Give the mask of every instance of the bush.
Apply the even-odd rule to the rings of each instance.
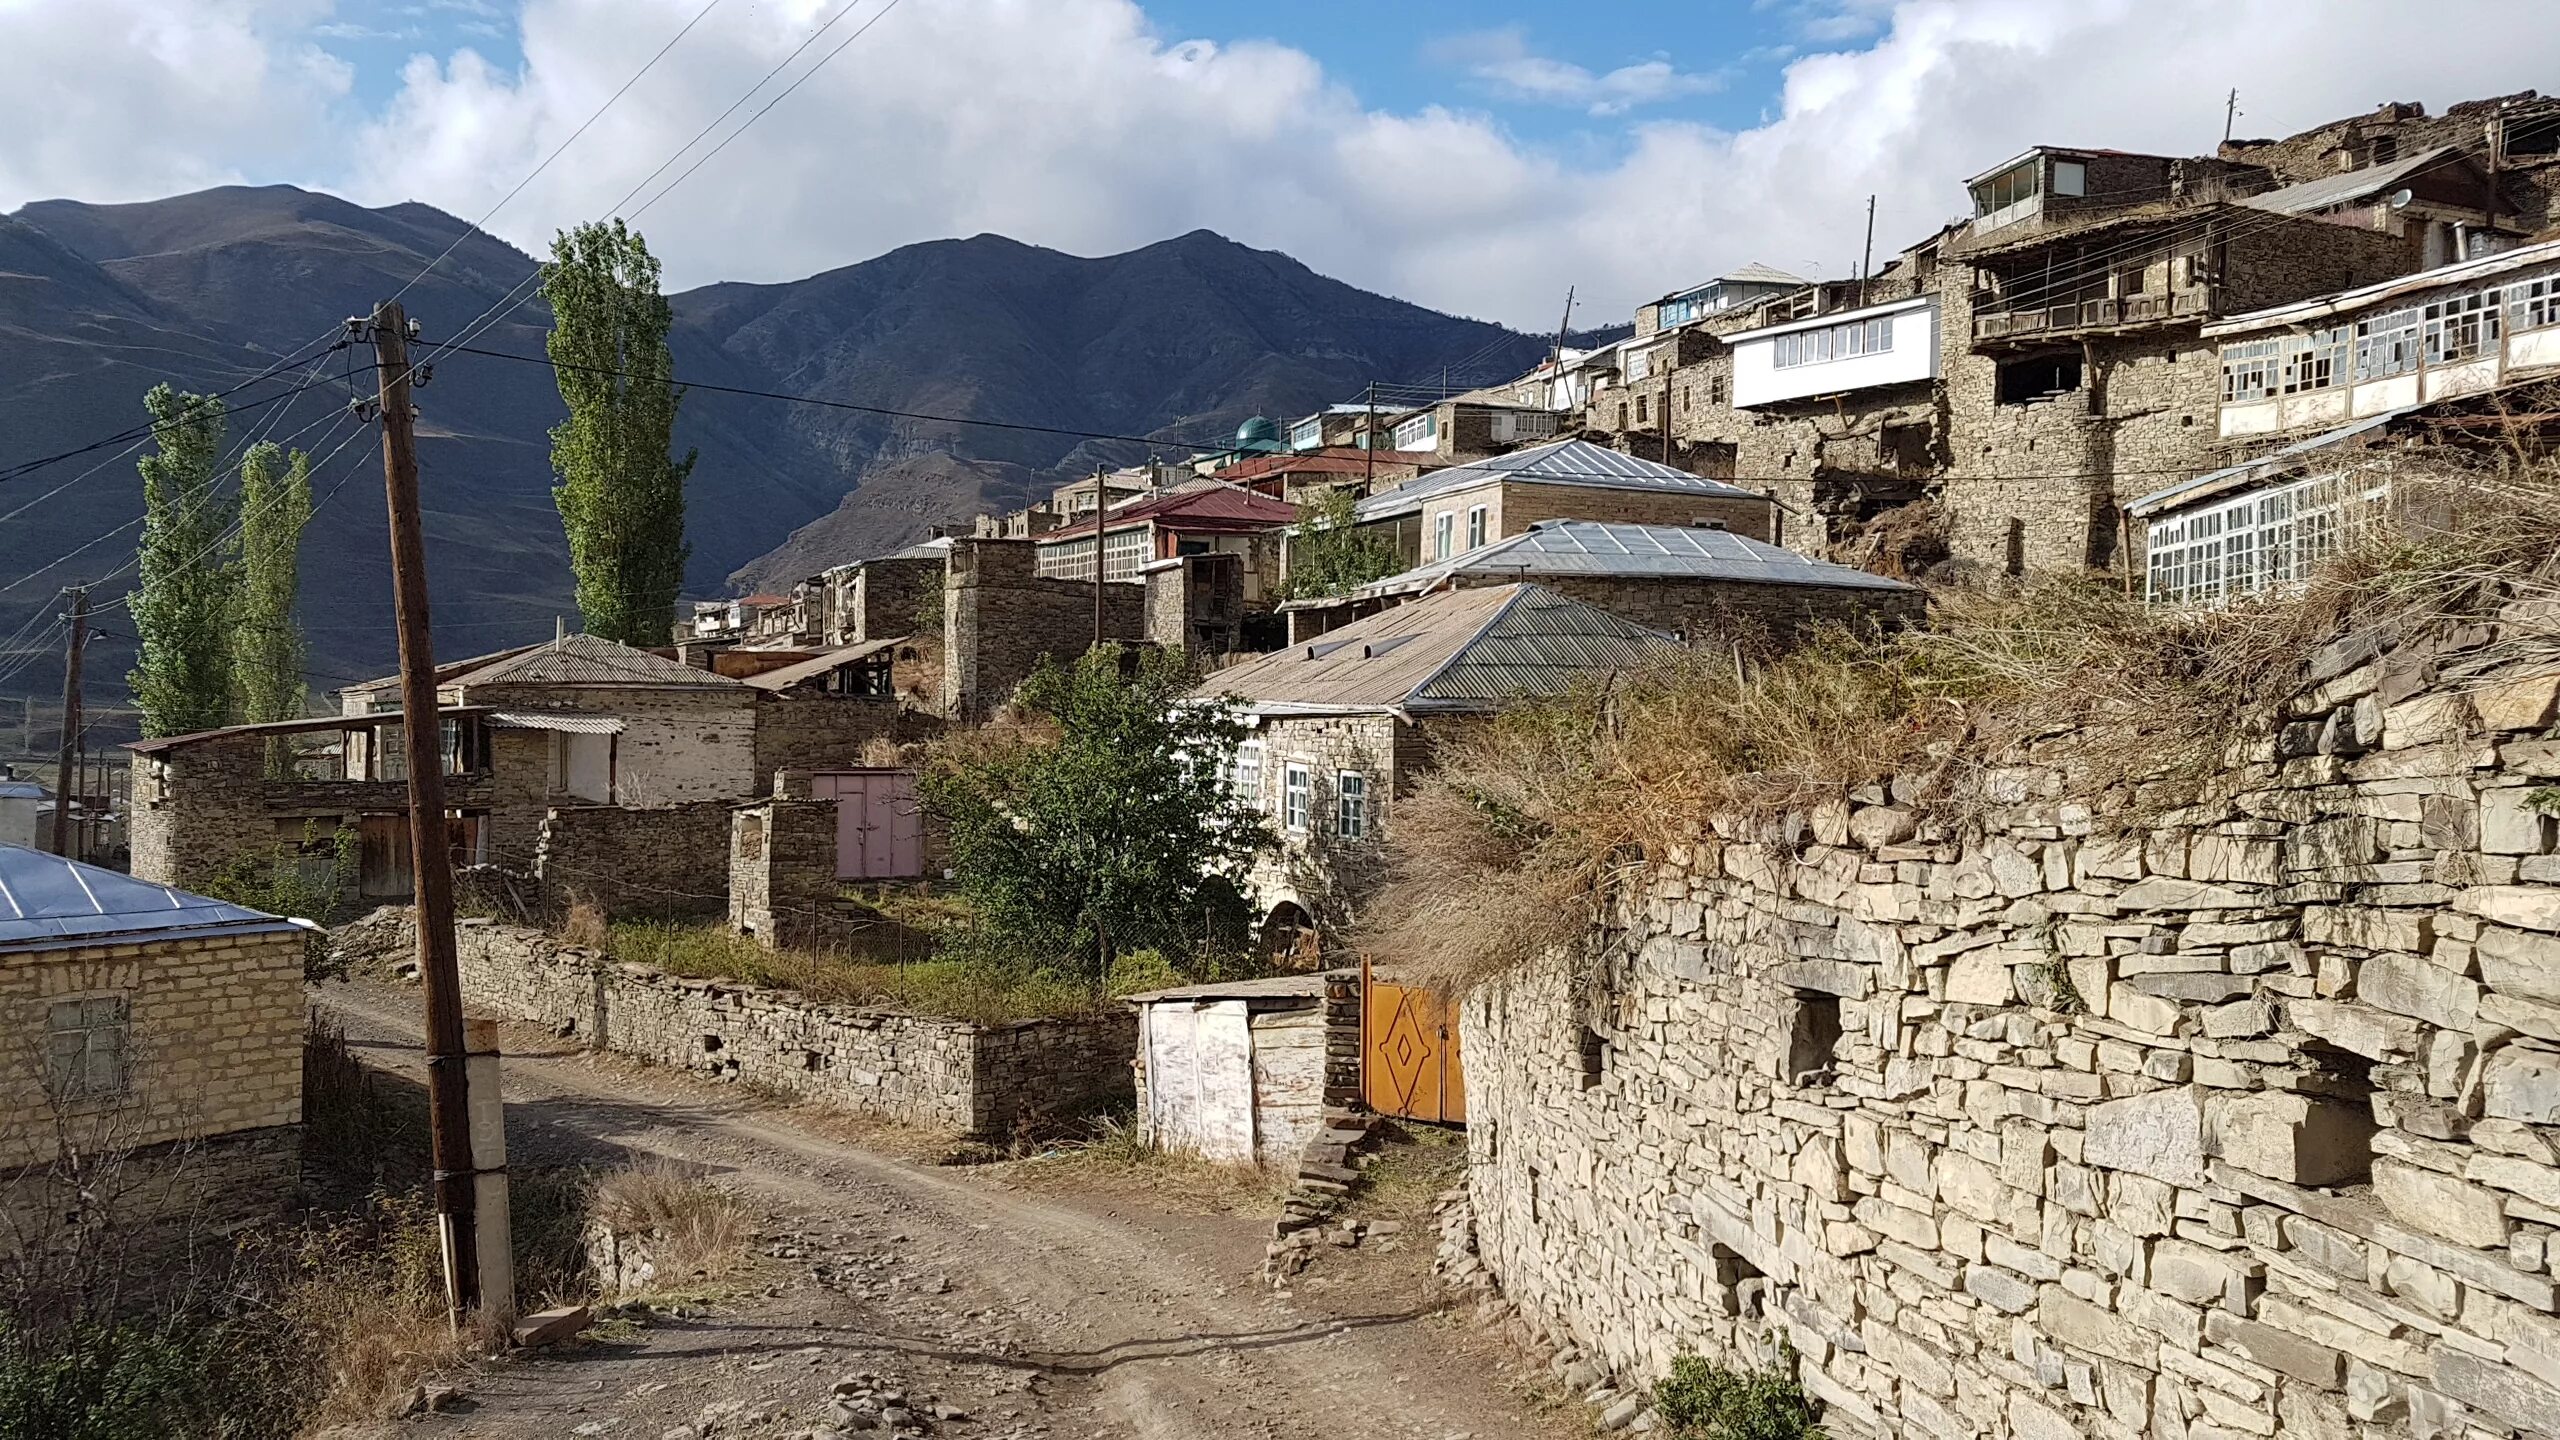
[[[190,881],[185,887],[197,893],[288,918],[308,919],[325,926],[338,918],[349,897],[357,892],[360,862],[355,828],[345,825],[323,840],[313,822],[307,822],[300,845],[279,844],[238,857],[214,872]],[[310,982],[346,978],[347,966],[327,933],[315,931],[306,938],[305,977]]]
[[[219,1362],[221,1348],[203,1336],[164,1333],[135,1326],[90,1325],[33,1344],[0,1321],[0,1437],[54,1440],[157,1440],[170,1435],[219,1436],[254,1434],[228,1424],[209,1367]]]
[[[1793,1352],[1783,1351],[1777,1365],[1739,1371],[1714,1364],[1692,1353],[1676,1357],[1669,1374],[1655,1385],[1654,1405],[1658,1417],[1676,1440],[1823,1440],[1812,1406],[1793,1374]]]

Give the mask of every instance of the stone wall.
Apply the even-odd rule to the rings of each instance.
[[[2073,776],[2034,759],[1983,776],[1989,809],[1961,825],[1913,810],[1907,781],[1767,822],[1724,821],[1630,885],[1587,947],[1480,988],[1464,1002],[1472,1199],[1483,1261],[1532,1320],[1631,1379],[1650,1378],[1680,1349],[1751,1358],[1787,1339],[1832,1434],[2191,1440],[2552,1435],[2560,1415],[2560,860],[2547,796],[2560,771],[2553,675],[2427,689],[2428,667],[2476,633],[2390,653],[2348,641],[2319,654],[2280,734],[2234,742],[2236,761],[2195,799],[2139,823],[2125,814],[2123,777]]]
[[[1090,582],[1039,578],[1032,542],[1027,540],[955,539],[944,598],[942,713],[953,718],[978,719],[1002,705],[1045,655],[1072,658],[1089,650],[1094,638],[1094,587]],[[1135,640],[1144,636],[1145,587],[1127,584],[1105,584],[1103,590],[1103,630],[1105,639]]]
[[[614,799],[625,805],[657,806],[701,800],[742,798],[755,791],[756,701],[761,693],[746,684],[645,686],[469,684],[461,686],[464,702],[520,710],[552,709],[617,717],[625,726],[615,741]]]
[[[914,634],[922,627],[925,609],[944,587],[946,561],[935,556],[911,559],[883,558],[865,562],[854,571],[829,642],[839,646]]]
[[[1421,516],[1420,538],[1427,557],[1440,515],[1451,515],[1453,545],[1460,550],[1467,548],[1467,512],[1478,504],[1487,507],[1487,540],[1520,535],[1540,520],[1557,519],[1686,526],[1708,523],[1763,542],[1770,539],[1772,507],[1766,500],[1596,486],[1496,482],[1429,499]]]
[[[301,1120],[304,931],[98,944],[12,954],[0,963],[0,1046],[10,1059],[0,1065],[0,1169],[51,1162],[66,1141],[89,1151],[134,1149],[295,1125]],[[48,1094],[43,1056],[50,1005],[66,999],[121,998],[127,1004],[126,1089],[119,1095],[56,1105]]]
[[[730,804],[718,800],[665,807],[569,806],[550,808],[542,824],[533,865],[555,907],[573,897],[593,902],[610,915],[690,916],[723,913],[729,868]]]
[[[472,1011],[550,1026],[587,1044],[839,1109],[937,1130],[1001,1137],[1026,1124],[1046,1124],[1129,1102],[1136,1022],[1127,1014],[982,1025],[885,1009],[816,1003],[792,993],[726,981],[684,978],[556,941],[540,931],[474,920],[456,928],[464,998]],[[387,910],[340,931],[346,949],[358,958],[411,953],[413,929],[405,911]]]
[[[93,1153],[79,1166],[36,1164],[0,1170],[0,1258],[25,1245],[70,1240],[80,1229],[90,1229],[92,1252],[108,1255],[107,1268],[128,1291],[150,1293],[203,1280],[213,1267],[202,1263],[228,1254],[228,1239],[254,1227],[271,1226],[292,1212],[301,1196],[302,1131],[298,1124],[282,1124],[194,1140],[169,1141],[138,1148],[107,1167]]]
[[[811,799],[805,776],[785,776],[776,798],[736,810],[728,839],[730,928],[769,948],[824,949],[844,938],[836,900],[844,885],[837,876],[839,801]]]
[[[814,695],[786,696],[765,695],[754,708],[754,793],[768,788],[776,771],[837,769],[861,764],[865,748],[875,739],[898,741],[919,737],[928,730],[894,697]]]
[[[1387,714],[1263,718],[1246,740],[1259,756],[1259,784],[1248,800],[1258,808],[1280,844],[1254,861],[1246,885],[1259,913],[1265,916],[1284,904],[1294,905],[1328,932],[1341,926],[1375,880],[1382,855],[1378,841],[1391,817],[1394,791],[1409,778],[1413,727]],[[1347,841],[1337,834],[1341,774],[1356,773],[1365,778],[1366,837]],[[1309,777],[1306,824],[1292,828],[1286,815],[1286,776],[1291,765],[1304,765]]]

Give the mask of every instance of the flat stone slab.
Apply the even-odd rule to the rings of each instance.
[[[515,1346],[531,1348],[553,1345],[573,1337],[590,1324],[590,1312],[584,1305],[563,1305],[536,1311],[520,1317],[510,1331]]]

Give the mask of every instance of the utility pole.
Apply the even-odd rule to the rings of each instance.
[[[1868,200],[1864,244],[1858,275],[1858,305],[1862,307],[1867,303],[1868,281],[1872,267],[1872,248],[1876,199],[1875,195],[1871,194]]]
[[[58,855],[69,857],[71,850],[70,808],[75,780],[75,753],[82,727],[82,675],[87,628],[88,600],[86,586],[74,586],[66,592],[71,599],[70,626],[67,642],[62,710],[62,732],[57,767],[51,849]]]
[[[1666,368],[1663,376],[1660,419],[1662,427],[1661,460],[1667,467],[1672,461],[1672,431],[1673,373],[1670,368]]]
[[[1107,504],[1106,470],[1098,463],[1095,470],[1094,577],[1093,588],[1093,647],[1100,648],[1105,638],[1104,548],[1105,544],[1104,527]]]
[[[484,1303],[482,1274],[507,1268],[503,1171],[494,1176],[500,1201],[485,1230],[479,1223],[480,1174],[474,1167],[466,1037],[461,1001],[443,781],[442,727],[438,707],[417,474],[406,315],[396,300],[378,304],[370,326],[376,352],[400,671],[419,966],[426,1002],[429,1110],[435,1205],[440,1225],[450,1316],[457,1328]],[[484,1263],[484,1235],[501,1246],[497,1265]],[[493,1296],[500,1309],[512,1310],[512,1294]]]
[[[2226,104],[2226,123],[2223,141],[2227,144],[2233,137],[2237,111],[2237,91],[2235,86],[2229,92]]]
[[[1562,351],[1564,340],[1569,329],[1570,317],[1574,302],[1575,287],[1569,285],[1562,316],[1550,356],[1552,370],[1548,404],[1551,409],[1564,408],[1556,404],[1562,381]]]
[[[1376,388],[1374,380],[1368,383],[1366,391],[1367,412],[1363,437],[1365,471],[1363,493],[1364,497],[1375,493],[1376,430],[1377,426]]]

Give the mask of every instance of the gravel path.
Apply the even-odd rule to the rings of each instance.
[[[1440,1310],[1417,1255],[1348,1258],[1281,1298],[1253,1281],[1267,1219],[1171,1213],[1130,1192],[1034,1193],[1004,1180],[1005,1167],[937,1169],[846,1139],[842,1125],[705,1080],[590,1054],[525,1027],[507,1028],[505,1069],[511,1158],[516,1164],[619,1163],[654,1155],[695,1165],[769,1214],[763,1259],[748,1288],[693,1316],[657,1318],[628,1339],[496,1362],[471,1378],[464,1408],[391,1426],[386,1433],[561,1440],[565,1437],[800,1436],[836,1423],[855,1435],[886,1436],[829,1407],[837,1392],[895,1404],[937,1435],[975,1437],[1132,1436],[1166,1440],[1485,1440],[1572,1435],[1575,1427],[1522,1401],[1524,1371],[1463,1320]],[[415,1078],[423,1074],[416,991],[364,983],[327,986],[316,998],[366,1063]]]

